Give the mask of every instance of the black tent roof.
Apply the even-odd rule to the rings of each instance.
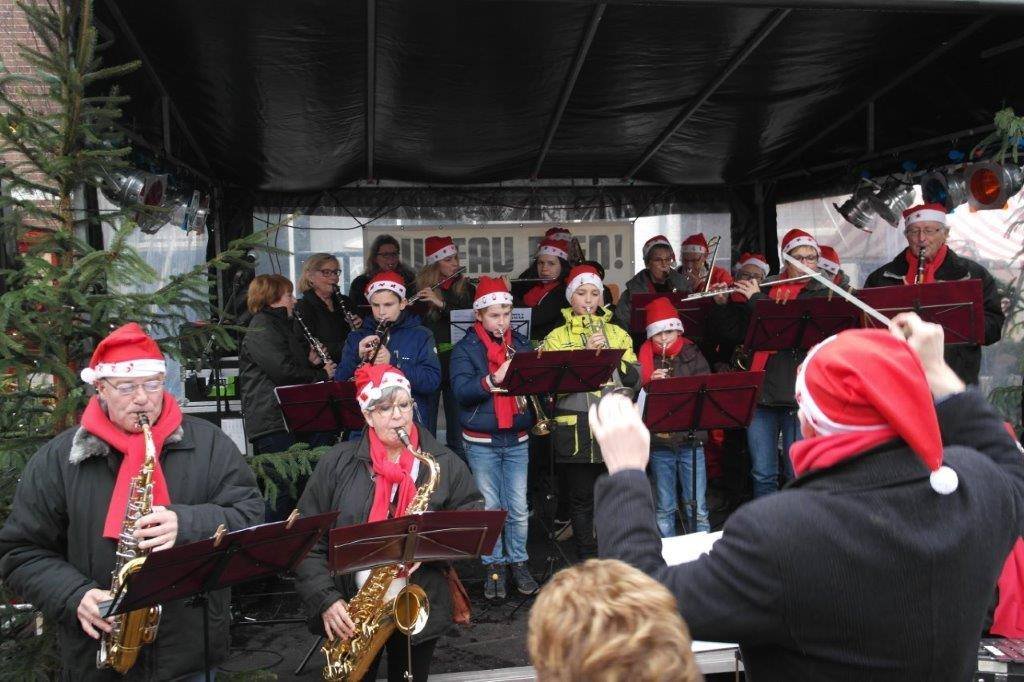
[[[991,125],[993,112],[1008,105],[1024,110],[1019,64],[1024,48],[1021,4],[1009,2],[918,1],[910,12],[906,2],[820,3],[780,9],[749,1],[745,4],[533,2],[462,0],[246,0],[137,2],[108,0],[97,8],[98,19],[116,41],[110,62],[141,56],[147,66],[126,80],[130,121],[141,136],[221,184],[263,192],[309,193],[368,180],[463,184],[558,178],[613,178],[668,185],[736,185],[782,177],[789,194],[847,176],[862,166],[891,171],[907,156],[923,164],[941,162],[951,146],[965,150]],[[885,151],[934,138],[923,150],[894,155]],[[804,176],[806,169],[823,165],[827,171]]]

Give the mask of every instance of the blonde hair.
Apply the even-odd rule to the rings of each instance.
[[[676,601],[666,588],[634,567],[617,560],[591,559],[556,574],[540,592],[532,608],[529,620],[528,649],[539,682],[576,682],[583,681],[616,682],[695,682],[702,679],[693,657],[689,632],[679,613]]]
[[[417,291],[427,288],[431,288],[443,279],[440,270],[440,262],[435,262],[422,268],[417,275],[415,285]],[[463,276],[458,279],[450,288],[452,292],[460,296],[466,295],[469,284],[468,279]]]
[[[327,253],[317,253],[310,256],[304,263],[297,287],[300,293],[304,293],[313,288],[311,277],[312,273],[321,269],[329,262],[333,262],[340,268],[340,263],[334,255]]]
[[[284,295],[293,291],[293,286],[290,280],[280,274],[265,274],[256,276],[250,284],[247,293],[247,309],[254,314],[271,304],[277,301]]]

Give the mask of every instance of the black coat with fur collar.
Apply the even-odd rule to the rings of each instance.
[[[83,633],[75,612],[88,589],[109,587],[115,560],[116,542],[101,536],[121,457],[104,442],[77,426],[61,433],[35,453],[22,474],[10,514],[0,532],[0,577],[24,600],[41,609],[50,625],[56,624],[64,680],[170,680],[203,670],[202,610],[179,601],[164,604],[156,642],[143,648],[139,660],[125,678],[109,669],[97,672],[94,661],[99,644]],[[210,422],[184,415],[182,426],[165,441],[160,459],[172,503],[168,507],[178,515],[177,546],[212,536],[219,523],[234,531],[263,521],[264,506],[253,474],[232,441]],[[209,601],[212,665],[218,665],[227,655],[230,589],[213,593]]]

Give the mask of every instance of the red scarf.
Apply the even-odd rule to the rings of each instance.
[[[524,304],[528,307],[534,307],[540,304],[546,295],[559,286],[560,280],[557,278],[550,282],[537,284],[528,291],[524,296]]]
[[[897,432],[890,427],[865,432],[838,434],[827,436],[818,436],[797,441],[790,446],[789,455],[793,465],[794,473],[799,476],[809,471],[832,467],[854,455],[864,452],[887,441],[899,438]]]
[[[415,459],[407,447],[403,449],[397,462],[392,462],[388,456],[387,449],[372,427],[367,430],[369,441],[369,452],[375,479],[375,488],[373,501],[367,522],[389,519],[391,493],[393,485],[398,484],[394,517],[403,516],[406,509],[416,493],[416,484],[410,475]],[[419,448],[418,430],[415,424],[411,424],[408,430],[410,441],[414,448]]]
[[[947,254],[948,249],[945,243],[937,252],[934,258],[929,262],[925,263],[923,275],[923,283],[931,283],[936,281],[935,273],[942,264]],[[905,249],[905,255],[908,265],[908,271],[904,278],[905,284],[916,284],[918,264],[918,258],[916,253],[910,248]]]
[[[446,281],[444,281],[439,285],[441,289],[447,291],[451,289],[455,284],[461,280],[462,276],[461,274]]]
[[[655,344],[653,340],[649,339],[641,345],[638,353],[638,357],[641,367],[641,384],[645,385],[649,382],[655,368],[656,359],[660,359],[662,354],[660,344]],[[684,346],[693,343],[688,339],[680,334],[675,341],[666,349],[665,356],[668,358],[675,358],[681,351]]]
[[[801,281],[771,286],[768,296],[775,302],[792,300],[796,298],[808,284],[810,280],[801,280]]]
[[[102,537],[118,540],[121,532],[127,505],[131,480],[139,471],[145,459],[145,440],[142,433],[128,433],[112,423],[100,405],[98,397],[92,396],[83,414],[81,425],[87,432],[99,438],[123,455],[109,504]],[[174,397],[165,391],[161,415],[151,429],[156,455],[153,477],[153,505],[166,505],[171,502],[160,462],[163,445],[167,438],[179,428],[182,422],[182,414]]]
[[[473,327],[478,337],[485,346],[489,373],[493,374],[507,359],[505,346],[512,345],[511,329],[505,330],[503,344],[497,343],[492,335],[484,329],[482,323],[476,322]],[[506,394],[493,394],[495,413],[499,429],[508,429],[512,427],[515,414],[517,413],[516,397]]]

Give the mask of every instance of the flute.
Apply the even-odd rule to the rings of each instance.
[[[725,295],[742,291],[737,287],[730,287],[720,290],[696,293],[686,297],[684,300],[694,300],[712,297],[719,295]],[[811,279],[813,275],[803,275],[795,277],[761,283],[759,288],[765,288],[776,285],[791,283]]]
[[[436,283],[427,288],[429,290],[434,290],[457,277],[467,270],[467,266],[462,266],[450,275],[440,280]],[[408,300],[410,304],[423,299],[418,291],[413,297]]]

